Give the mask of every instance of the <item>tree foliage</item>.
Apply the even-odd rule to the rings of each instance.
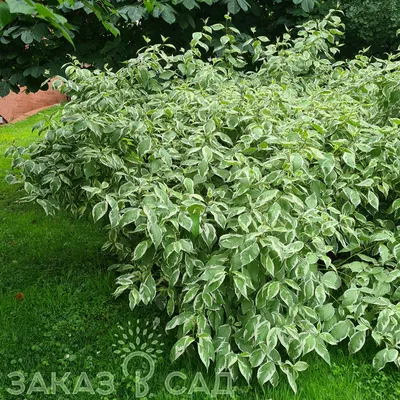
[[[372,363],[379,370],[392,361],[399,367],[400,327],[400,230],[400,85],[400,64],[394,56],[387,60],[372,60],[362,54],[347,62],[335,62],[333,58],[342,29],[338,18],[332,15],[320,22],[307,22],[295,39],[287,33],[274,44],[261,35],[237,46],[232,30],[216,23],[193,35],[189,51],[176,52],[168,42],[146,47],[119,72],[80,69],[76,64],[66,68],[70,80],[63,80],[63,88],[73,99],[64,108],[60,123],[51,118],[36,127],[45,137],[27,148],[13,147],[9,149],[16,172],[8,176],[9,183],[23,183],[27,201],[37,201],[49,215],[64,207],[77,215],[91,215],[95,221],[103,221],[110,237],[104,247],[119,256],[116,295],[128,296],[131,309],[138,304],[155,302],[172,317],[166,329],[177,331],[178,339],[170,354],[173,360],[194,345],[204,366],[230,371],[233,376],[275,385],[283,375],[295,391],[297,375],[308,367],[302,357],[313,351],[329,363],[329,346],[346,341],[351,354],[360,350],[369,339],[380,348]],[[220,44],[210,61],[203,60],[212,34],[218,35]],[[245,70],[247,58],[253,63],[253,73]]]
[[[224,21],[223,15],[228,11],[235,16],[235,25],[243,32],[250,33],[250,28],[254,26],[260,27],[260,34],[276,32],[277,22],[282,30],[284,24],[290,24],[307,15],[314,7],[316,0],[269,0],[261,2],[254,0],[148,0],[135,2],[131,0],[81,0],[49,0],[44,3],[31,0],[7,0],[0,4],[0,96],[4,96],[11,90],[18,92],[19,86],[27,86],[30,91],[38,91],[43,84],[46,89],[46,77],[64,73],[62,67],[69,60],[68,55],[73,54],[82,62],[95,68],[103,68],[105,64],[118,69],[123,61],[135,56],[138,49],[144,45],[142,35],[159,39],[161,33],[169,38],[178,48],[182,46],[186,47],[193,31],[201,29],[203,19],[208,18],[213,23]]]
[[[161,33],[178,47],[187,47],[192,33],[201,28],[204,19],[209,19],[210,23],[223,22],[226,11],[234,15],[233,24],[244,34],[252,36],[251,28],[256,27],[258,34],[276,37],[283,33],[286,26],[291,28],[308,19],[326,15],[330,8],[338,6],[345,12],[344,20],[347,27],[344,55],[352,55],[361,48],[371,46],[371,54],[381,54],[395,48],[399,42],[394,32],[400,28],[400,15],[396,0],[372,1],[368,0],[268,0],[261,2],[254,0],[149,0],[133,2],[129,0],[96,1],[92,0],[51,0],[44,3],[31,0],[7,0],[0,3],[0,97],[8,94],[10,90],[18,92],[20,86],[27,86],[32,92],[47,87],[47,77],[65,73],[62,66],[69,61],[69,54],[74,55],[85,64],[94,68],[104,68],[105,64],[114,69],[120,68],[123,61],[136,56],[137,50],[143,46],[143,35],[158,39]]]
[[[383,0],[379,1],[369,0],[328,0],[319,11],[323,12],[329,8],[334,7],[337,3],[344,14],[343,20],[346,25],[346,54],[352,54],[359,49],[370,47],[370,53],[378,55],[395,50],[399,46],[400,41],[396,35],[396,30],[400,29],[400,3],[396,0]]]

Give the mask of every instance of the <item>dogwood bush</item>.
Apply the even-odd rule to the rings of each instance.
[[[148,46],[117,72],[89,72],[73,64],[68,67],[69,79],[62,84],[72,99],[63,109],[60,123],[50,119],[36,127],[45,137],[27,148],[10,148],[15,172],[7,177],[10,182],[23,182],[27,201],[36,201],[50,214],[63,207],[78,215],[92,214],[94,220],[106,222],[110,240],[103,247],[116,253],[120,259],[116,295],[126,294],[132,309],[139,303],[155,302],[172,317],[166,329],[177,330],[178,340],[170,353],[173,360],[183,354],[188,346],[195,346],[204,365],[250,380],[255,376],[261,384],[277,384],[280,376],[286,376],[294,391],[298,373],[308,368],[302,357],[314,351],[329,364],[329,346],[346,340],[351,354],[359,351],[370,337],[379,347],[372,364],[379,370],[392,361],[399,367],[400,327],[400,228],[400,64],[393,55],[386,60],[370,59],[361,55],[347,62],[333,60],[342,27],[339,18],[330,14],[325,20],[305,24],[295,39],[288,34],[271,45],[265,37],[255,37],[239,48],[223,25],[206,26],[203,32],[195,33],[189,50],[179,52],[166,43]],[[213,30],[220,34],[219,56],[206,61],[202,55]],[[255,72],[245,72],[247,62],[258,65]]]

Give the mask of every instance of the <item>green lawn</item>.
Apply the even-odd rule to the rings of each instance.
[[[16,186],[10,186],[3,181],[11,161],[1,156],[0,161],[0,387],[0,399],[44,399],[50,397],[40,392],[40,380],[35,383],[36,392],[26,394],[36,371],[43,377],[46,387],[50,387],[52,371],[60,379],[65,373],[71,372],[65,384],[72,393],[75,381],[84,371],[95,389],[99,387],[98,372],[107,371],[114,375],[115,394],[107,396],[80,392],[74,396],[66,396],[58,386],[56,398],[99,399],[134,399],[135,379],[123,377],[120,356],[114,353],[115,334],[122,333],[117,325],[127,326],[129,320],[134,326],[139,318],[140,335],[133,332],[134,338],[150,335],[143,332],[146,321],[152,322],[158,315],[163,328],[164,314],[156,308],[142,307],[131,313],[126,298],[113,299],[115,275],[107,269],[114,261],[111,256],[101,252],[101,247],[106,239],[104,232],[89,221],[78,221],[63,212],[54,217],[47,217],[38,205],[15,203],[21,194]],[[400,398],[400,376],[395,368],[375,374],[370,366],[375,348],[350,357],[344,347],[332,350],[332,368],[317,358],[308,358],[310,367],[298,380],[299,391],[295,397],[285,381],[276,389],[266,388],[264,393],[254,381],[254,389],[247,387],[244,381],[235,382],[236,392],[235,398],[248,399],[365,400],[394,400]],[[173,333],[167,334],[161,329],[164,352],[158,359],[154,376],[147,382],[154,399],[206,399],[205,393],[171,395],[164,387],[165,378],[170,372],[179,371],[187,375],[186,381],[175,378],[176,385],[189,388],[197,372],[202,372],[209,388],[213,389],[213,375],[206,372],[196,357],[186,356],[173,364],[168,361],[168,352],[174,340]],[[26,145],[38,138],[30,129],[41,117],[37,115],[22,122],[0,127],[0,154],[14,142],[18,145]],[[7,375],[15,370],[25,373],[25,396],[9,394],[6,389],[11,387],[11,380]],[[137,358],[128,366],[132,371],[142,366]],[[54,109],[45,112],[53,113]]]

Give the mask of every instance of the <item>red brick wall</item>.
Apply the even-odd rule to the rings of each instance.
[[[40,91],[33,93],[25,94],[25,88],[21,88],[21,92],[17,94],[12,92],[8,96],[1,98],[0,96],[0,115],[7,120],[5,121],[11,122],[17,119],[21,119],[22,115],[37,109],[48,107],[59,103],[66,100],[65,96],[54,90]]]

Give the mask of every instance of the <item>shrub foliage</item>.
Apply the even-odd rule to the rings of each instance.
[[[227,12],[235,16],[235,26],[244,32],[250,33],[250,27],[257,26],[277,35],[281,32],[284,24],[293,25],[293,21],[298,21],[308,15],[319,3],[315,0],[265,0],[261,2],[254,0],[146,0],[142,1],[122,0],[50,0],[37,2],[33,0],[5,0],[0,3],[0,96],[6,96],[10,90],[19,92],[21,86],[26,86],[31,92],[47,87],[47,78],[65,74],[62,65],[69,61],[69,54],[73,54],[83,63],[90,64],[94,69],[103,68],[105,64],[114,69],[119,69],[123,61],[135,56],[138,49],[143,46],[142,35],[158,38],[163,33],[178,47],[188,45],[192,33],[201,28],[203,19],[208,18],[214,23],[223,21]]]
[[[346,25],[346,43],[349,52],[365,47],[371,47],[370,51],[374,54],[383,54],[396,48],[400,42],[396,34],[396,30],[400,29],[400,10],[399,3],[395,0],[382,0],[378,2],[371,0],[340,0],[339,5],[344,13],[344,21]],[[326,5],[333,6],[339,2],[329,0]]]
[[[120,258],[116,295],[128,295],[130,307],[155,302],[172,317],[166,329],[178,331],[178,340],[172,350],[172,360],[182,355],[187,347],[194,346],[205,366],[230,371],[234,377],[241,375],[249,382],[255,376],[260,383],[277,384],[280,376],[286,376],[294,391],[298,373],[308,368],[303,356],[314,351],[329,364],[329,346],[346,340],[351,354],[360,350],[369,339],[376,343],[379,350],[372,362],[378,370],[390,361],[399,366],[400,328],[400,267],[400,135],[400,68],[395,56],[383,61],[360,55],[346,63],[333,61],[342,27],[339,18],[332,15],[321,21],[305,23],[296,39],[287,34],[273,44],[265,37],[255,37],[240,48],[220,23],[194,34],[190,50],[178,52],[168,43],[147,46],[119,72],[91,72],[72,65],[67,69],[70,78],[62,83],[73,99],[62,111],[61,123],[50,120],[36,127],[45,137],[27,148],[10,148],[15,172],[7,177],[10,183],[23,181],[27,201],[36,201],[50,214],[63,207],[78,215],[92,214],[95,221],[104,220],[110,237],[104,248],[113,250]],[[204,62],[201,56],[212,33],[220,34],[219,56]],[[255,72],[243,72],[247,61],[255,64]]]

